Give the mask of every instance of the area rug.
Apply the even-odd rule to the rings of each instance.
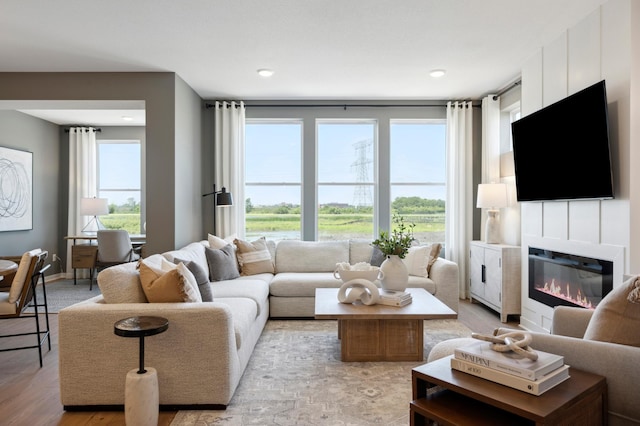
[[[101,294],[97,284],[94,282],[92,290],[89,290],[89,279],[78,279],[75,286],[73,279],[68,280],[62,280],[46,282],[47,301],[49,313],[57,313],[63,308],[88,299]],[[41,282],[36,288],[37,301],[41,304],[43,300],[42,285]],[[27,312],[33,312],[33,308],[28,308]]]
[[[316,425],[370,425],[405,426],[409,424],[409,405],[412,395],[411,369],[426,362],[340,362],[340,342],[337,337],[337,322],[326,320],[271,320],[266,325],[238,387],[226,410],[212,411],[179,411],[170,426],[247,425],[279,425],[283,426]],[[425,322],[424,348],[425,358],[436,343],[452,338],[470,336],[471,330],[456,320],[434,320]]]

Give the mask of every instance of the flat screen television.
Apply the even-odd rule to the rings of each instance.
[[[574,200],[578,199],[614,199],[614,194],[609,135],[608,114],[605,80],[599,82],[512,123],[513,148],[517,197],[518,201]]]

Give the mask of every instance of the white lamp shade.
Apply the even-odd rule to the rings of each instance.
[[[506,184],[496,183],[490,184],[478,184],[477,203],[477,208],[487,208],[491,209],[507,207],[507,191]]]
[[[106,215],[109,213],[108,206],[108,198],[82,198],[80,206],[80,214],[87,216],[97,216]]]

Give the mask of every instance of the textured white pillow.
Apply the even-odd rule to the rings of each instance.
[[[229,244],[233,246],[235,238],[237,238],[236,233],[230,236],[225,238],[224,239],[208,233],[208,241],[210,248],[216,249],[220,249],[224,247]]]
[[[416,246],[410,247],[407,254],[404,259],[402,259],[406,266],[410,275],[424,277],[428,277],[428,273],[427,268],[429,260],[429,256],[431,249],[431,245],[427,245],[423,246]]]
[[[104,299],[106,303],[110,304],[127,303],[147,303],[147,299],[142,288],[140,277],[137,267],[137,262],[131,262],[106,268],[97,275],[97,282]]]

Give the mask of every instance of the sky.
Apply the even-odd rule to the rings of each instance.
[[[98,173],[99,185],[101,189],[141,189],[141,157],[140,143],[133,143],[130,141],[118,141],[118,143],[103,143],[106,141],[99,141],[98,148],[98,160],[99,166]],[[138,203],[140,200],[140,192],[118,191],[114,192],[110,191],[100,192],[99,196],[109,198],[109,204],[115,203],[117,205],[125,204],[130,197],[134,197]],[[101,167],[100,164],[108,164],[110,167]]]
[[[317,158],[318,198],[320,204],[336,203],[353,204],[365,198],[364,194],[373,194],[374,172],[374,149],[376,141],[376,127],[374,121],[361,121],[357,123],[319,123],[317,130]],[[302,171],[302,122],[283,122],[277,125],[259,123],[246,125],[246,183],[280,183],[299,184],[291,187],[271,186],[247,187],[246,194],[254,205],[272,205],[274,200],[287,203],[300,204],[300,186]],[[396,123],[391,126],[391,156],[390,170],[392,183],[445,182],[446,177],[445,160],[445,125],[422,125],[407,123]],[[424,198],[445,199],[445,186],[433,187],[399,186],[395,184],[392,188],[392,199],[401,196],[420,196]]]

